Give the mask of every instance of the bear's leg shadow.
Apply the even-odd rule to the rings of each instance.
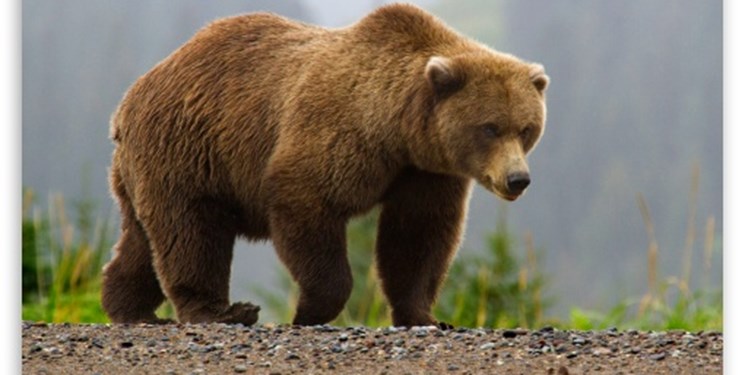
[[[436,325],[445,328],[452,327],[446,323],[438,323],[430,313],[453,256],[459,246],[471,181],[462,178],[433,174],[417,170],[408,170],[399,177],[389,191],[384,202],[379,221],[376,249],[376,261],[384,292],[391,306],[393,323],[397,326]]]
[[[293,324],[300,325],[324,324],[333,320],[342,310],[351,293],[352,285],[352,274],[346,255],[346,237],[345,228],[346,220],[339,218],[331,218],[327,215],[312,216],[313,210],[304,210],[297,206],[295,210],[273,210],[270,214],[272,239],[280,259],[284,263],[299,286],[300,294]]]
[[[229,205],[209,199],[198,199],[185,202],[174,202],[162,199],[157,201],[162,205],[155,215],[148,215],[148,222],[144,224],[153,248],[156,270],[164,290],[174,306],[180,322],[196,323],[207,322],[238,323],[250,326],[257,321],[259,308],[249,303],[229,303],[229,286],[232,256],[236,233],[234,216]]]
[[[102,286],[102,304],[111,321],[117,323],[135,323],[139,322],[154,323],[163,323],[168,321],[156,318],[155,311],[165,298],[153,268],[151,250],[145,233],[140,223],[137,219],[133,208],[117,170],[115,168],[112,172],[112,189],[120,204],[121,216],[121,236],[114,248],[114,258],[104,267]]]

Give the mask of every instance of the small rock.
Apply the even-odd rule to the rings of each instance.
[[[459,370],[459,366],[458,366],[454,364],[449,364],[447,367],[447,371],[455,371]]]
[[[587,340],[584,337],[580,336],[576,336],[572,338],[572,344],[573,344],[577,346],[581,346],[587,344]]]
[[[650,357],[650,359],[658,361],[665,359],[666,355],[666,353],[664,352],[659,352],[661,353],[652,354]]]
[[[492,342],[488,342],[480,346],[480,350],[487,350],[495,348],[496,344]]]
[[[425,330],[419,330],[415,332],[415,336],[421,338],[426,337],[428,336],[428,332]]]
[[[505,330],[502,334],[503,337],[506,338],[513,338],[517,337],[517,332],[514,330]]]
[[[579,354],[579,352],[577,351],[572,351],[565,356],[569,359],[577,357]]]
[[[608,355],[612,353],[611,349],[605,348],[606,347],[601,347],[594,350],[593,350],[592,354],[595,356],[597,356]]]
[[[125,342],[121,342],[120,345],[121,348],[130,348],[134,346],[134,344],[130,341],[123,341]]]
[[[242,364],[237,364],[239,365],[235,365],[233,369],[235,373],[243,373],[247,372],[247,366],[246,366]]]
[[[301,359],[299,358],[301,357],[294,353],[289,353],[285,358],[285,360],[296,360]]]
[[[103,349],[104,347],[104,346],[103,342],[99,339],[96,338],[91,341],[91,345],[100,349]]]

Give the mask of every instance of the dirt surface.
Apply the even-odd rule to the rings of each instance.
[[[722,334],[718,332],[647,332],[607,330],[603,331],[561,331],[548,327],[537,331],[519,330],[461,329],[443,331],[433,327],[397,328],[393,327],[374,329],[358,327],[343,328],[327,326],[254,326],[216,324],[200,325],[77,325],[67,324],[55,325],[24,322],[22,332],[22,366],[24,374],[275,374],[338,373],[371,374],[715,374],[722,373]]]

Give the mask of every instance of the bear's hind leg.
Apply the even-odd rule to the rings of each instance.
[[[156,215],[151,215],[145,225],[153,247],[156,270],[166,294],[173,304],[180,322],[196,323],[207,322],[240,323],[250,326],[257,321],[259,308],[249,303],[229,303],[229,285],[233,247],[236,235],[236,218],[229,204],[212,199],[204,198],[180,204],[161,200],[163,205]]]
[[[168,321],[156,318],[155,311],[165,298],[152,265],[152,253],[145,233],[136,217],[129,198],[121,182],[121,178],[114,169],[112,176],[112,188],[120,204],[121,214],[121,236],[114,248],[114,258],[104,267],[102,280],[102,306],[113,323],[134,323],[138,322],[161,323]]]
[[[397,326],[438,325],[442,328],[453,328],[449,324],[437,322],[430,312],[448,269],[450,261],[460,242],[470,183],[465,179],[411,170],[401,175],[391,188],[383,206],[379,221],[376,249],[376,261],[384,292],[391,306],[393,323]]]

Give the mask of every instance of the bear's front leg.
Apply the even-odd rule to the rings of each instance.
[[[295,317],[292,323],[298,325],[309,325],[329,323],[341,312],[351,293],[352,287],[352,274],[346,255],[345,221],[330,214],[321,214],[313,208],[296,206],[291,209],[275,208],[270,213],[271,232],[272,240],[280,259],[284,263],[299,286],[300,294]]]
[[[384,291],[391,305],[393,322],[395,326],[439,325],[444,328],[452,327],[445,323],[438,323],[430,313],[451,260],[460,243],[465,213],[471,184],[468,179],[429,173],[413,169],[404,172],[394,183],[386,197],[380,217],[376,249],[378,272],[381,278]]]

